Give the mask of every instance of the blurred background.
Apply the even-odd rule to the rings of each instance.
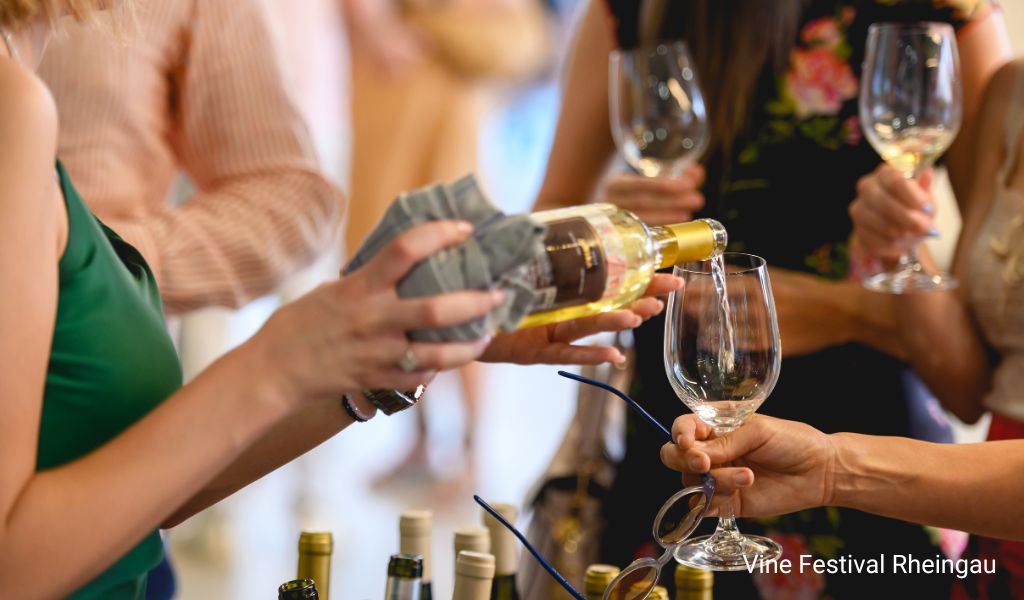
[[[453,578],[453,529],[481,524],[481,517],[471,495],[522,505],[556,449],[574,409],[575,388],[549,367],[486,366],[471,374],[445,374],[432,385],[418,416],[414,411],[356,426],[299,461],[275,473],[171,532],[169,542],[179,577],[179,599],[192,600],[272,598],[277,585],[295,575],[298,533],[303,529],[333,531],[335,544],[331,586],[334,598],[345,600],[379,599],[383,594],[388,556],[398,550],[398,516],[403,509],[428,508],[434,512],[433,564],[434,596],[450,598]],[[462,116],[479,115],[479,127],[458,133],[466,137],[433,142],[457,144],[470,158],[495,202],[507,212],[528,211],[540,182],[558,108],[558,70],[581,0],[548,3],[550,39],[542,65],[526,77],[474,85],[472,110]],[[347,180],[347,146],[337,141],[343,125],[313,130],[329,168],[340,180]],[[345,102],[326,92],[303,94],[304,109],[320,123],[344,124]],[[960,223],[949,195],[940,210],[943,233],[934,251],[948,257]],[[1003,7],[1018,52],[1024,52],[1024,5],[1018,0],[1004,0]],[[308,68],[335,70],[329,56],[307,56],[292,52],[288,59]],[[249,325],[231,332],[237,343],[270,308],[250,307]],[[986,423],[973,428],[957,427],[961,440],[981,439]],[[362,106],[358,88],[355,93],[356,143],[358,148]],[[293,18],[309,0],[285,2]],[[359,203],[361,182],[357,173],[353,202]],[[358,86],[361,56],[352,57]],[[466,434],[470,420],[476,420],[470,444]],[[475,416],[467,418],[467,406],[475,401]],[[422,75],[426,67],[416,65],[415,74]],[[518,524],[525,527],[528,515],[522,515]]]

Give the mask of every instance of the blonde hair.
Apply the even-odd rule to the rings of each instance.
[[[0,24],[12,27],[17,27],[31,22],[42,16],[54,25],[61,16],[68,15],[78,20],[84,20],[94,16],[98,12],[123,3],[116,0],[0,0]]]

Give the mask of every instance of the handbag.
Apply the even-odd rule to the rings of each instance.
[[[490,79],[513,80],[528,78],[539,72],[548,63],[552,48],[551,32],[546,12],[540,2],[518,2],[515,8],[468,7],[450,3],[434,3],[409,0],[404,3],[403,10],[406,19],[426,34],[433,50],[453,71],[468,79]]]
[[[526,534],[531,543],[576,589],[583,589],[586,567],[598,561],[600,541],[604,526],[601,506],[614,478],[615,467],[606,450],[603,436],[610,410],[621,408],[608,392],[592,386],[579,385],[576,412],[559,447],[534,492],[530,494],[533,516]],[[534,561],[525,561],[520,567],[518,585],[522,600],[548,600],[564,597],[564,590]],[[620,389],[626,389],[632,376],[633,355],[628,333],[616,336],[615,346],[628,358],[622,365],[584,366],[580,372],[583,376],[604,381]]]

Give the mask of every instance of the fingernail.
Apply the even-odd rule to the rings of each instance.
[[[619,352],[613,362],[617,365],[621,365],[625,363],[626,361],[626,357],[620,353]]]
[[[491,296],[493,303],[497,305],[503,303],[505,299],[505,294],[504,290],[499,289],[491,291]]]
[[[734,484],[737,486],[743,487],[751,485],[753,481],[752,473],[744,471],[737,474],[734,478]]]
[[[931,202],[927,202],[922,205],[922,210],[925,214],[929,216],[933,216],[935,212],[934,206]]]
[[[697,457],[692,457],[688,460],[688,464],[691,470],[696,471],[700,471],[703,466],[703,462],[701,458]]]
[[[480,340],[481,345],[486,346],[490,344],[493,340],[495,335],[491,334],[486,334],[488,335],[483,336]]]
[[[939,229],[935,227],[932,228],[927,231],[927,236],[932,238],[936,238],[940,236],[941,235]]]
[[[474,228],[472,224],[468,222],[464,221],[458,221],[456,224],[456,229],[459,233],[464,234],[469,234],[473,232]]]

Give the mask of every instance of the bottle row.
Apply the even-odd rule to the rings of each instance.
[[[519,562],[518,542],[513,533],[485,511],[482,520],[484,526],[459,529],[454,533],[455,577],[453,600],[520,600],[516,584]],[[410,510],[402,513],[399,523],[399,552],[390,556],[384,600],[432,600],[431,544],[433,525],[432,512],[424,510]],[[297,579],[281,585],[278,591],[278,600],[329,600],[330,586],[330,566],[333,549],[333,535],[322,532],[303,532],[300,537]],[[675,572],[676,600],[712,600],[713,573],[679,564]],[[608,587],[620,573],[620,568],[611,565],[595,564],[587,568],[584,587],[587,600],[604,600]],[[496,503],[491,506],[507,521],[514,522],[518,512],[515,505]],[[657,585],[646,597],[652,600],[670,600],[666,588]],[[643,594],[629,595],[628,590],[626,596],[611,600],[642,600]],[[646,591],[651,582],[637,581],[636,586]]]

